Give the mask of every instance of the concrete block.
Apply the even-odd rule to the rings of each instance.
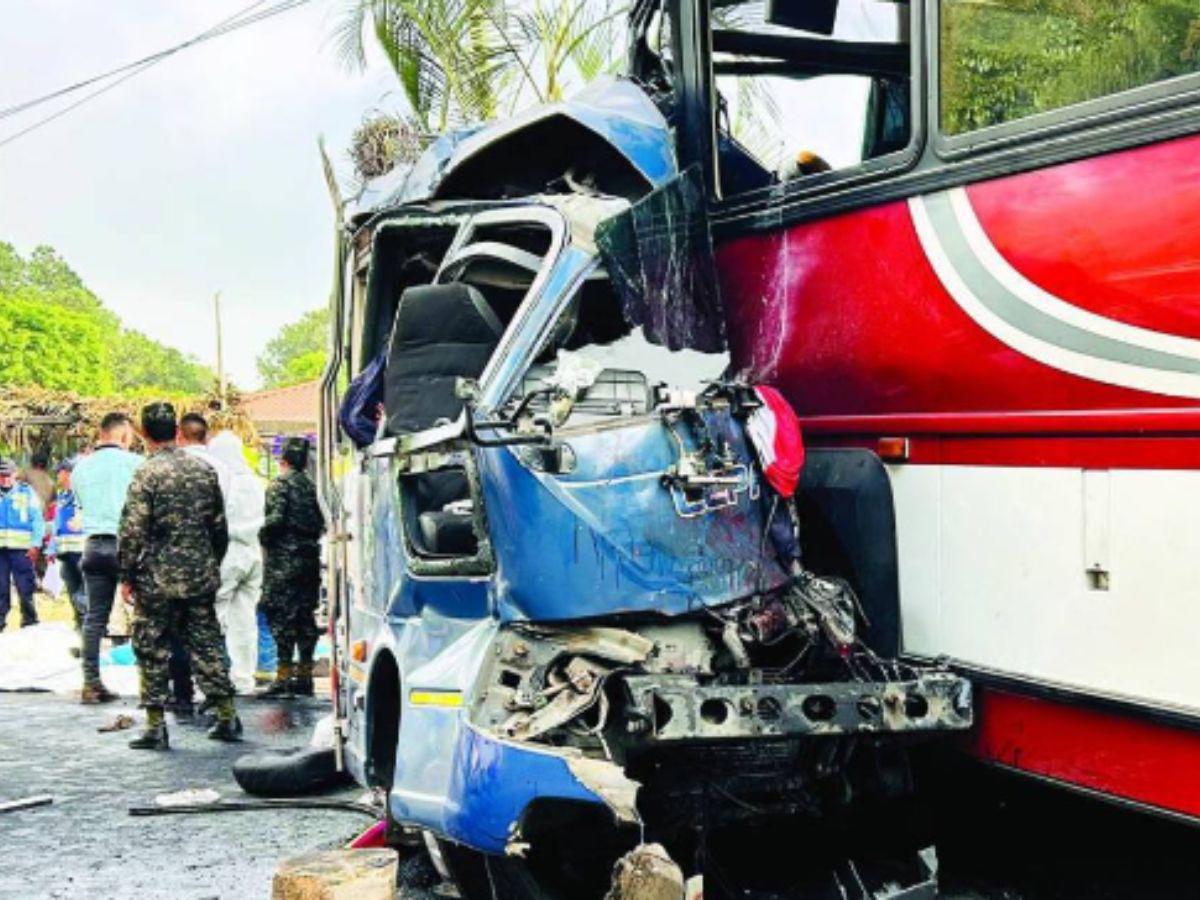
[[[306,853],[283,861],[277,867],[272,886],[272,900],[395,900],[398,859],[394,849],[348,849]]]
[[[604,900],[683,900],[685,893],[684,878],[680,868],[660,844],[642,844],[632,850],[620,859],[615,866],[612,884]]]

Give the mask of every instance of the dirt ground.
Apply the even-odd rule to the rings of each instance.
[[[35,601],[40,621],[47,622],[73,622],[73,617],[70,603],[65,594],[57,599],[51,598],[40,592],[35,595]],[[20,624],[19,601],[15,591],[11,597],[11,607],[6,622],[6,628],[11,629],[19,628]]]

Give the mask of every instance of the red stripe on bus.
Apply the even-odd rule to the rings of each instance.
[[[1104,711],[993,689],[979,690],[975,729],[971,736],[972,753],[985,761],[1167,812],[1200,818],[1200,732],[1120,713]]]

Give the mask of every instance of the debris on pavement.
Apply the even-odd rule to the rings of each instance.
[[[54,802],[52,795],[37,795],[12,801],[0,802],[0,814],[48,805]]]
[[[189,788],[169,793],[160,794],[155,797],[155,803],[162,807],[200,806],[213,804],[220,800],[220,795],[217,791],[207,788]]]
[[[352,801],[331,799],[322,800],[298,799],[221,800],[191,805],[132,805],[127,809],[130,816],[141,817],[177,814],[196,814],[226,812],[240,812],[282,809],[314,809],[356,812],[377,819],[381,813],[377,807]]]
[[[907,865],[896,866],[897,860],[879,861],[846,859],[834,872],[834,881],[839,894],[849,900],[935,900],[938,896],[938,861],[935,847],[931,846],[918,851]]]
[[[97,728],[97,732],[102,733],[108,733],[131,729],[136,723],[134,717],[127,714],[118,714],[112,722]]]
[[[370,826],[363,832],[356,837],[347,845],[347,849],[366,849],[387,847],[387,825],[386,820],[381,820]]]

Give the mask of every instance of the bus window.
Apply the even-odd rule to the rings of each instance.
[[[955,135],[1016,120],[1200,71],[1200,0],[990,0],[940,0],[940,115],[943,134]]]
[[[908,21],[907,6],[873,0],[844,0],[839,4],[832,36],[819,35],[767,20],[760,2],[713,4],[711,24],[721,194],[730,196],[826,172],[848,169],[907,147],[910,138]]]

